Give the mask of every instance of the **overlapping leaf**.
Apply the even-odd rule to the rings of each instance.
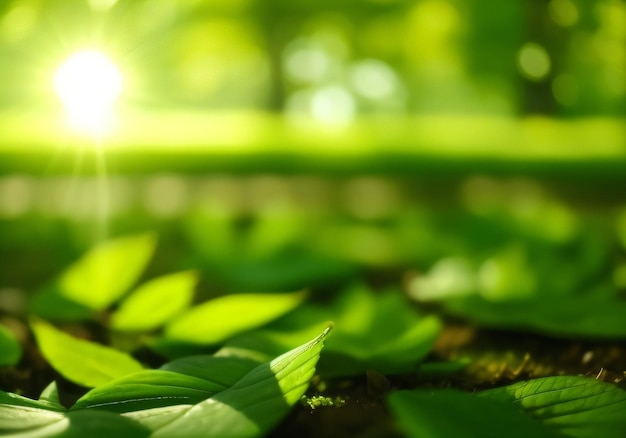
[[[142,370],[143,366],[129,355],[109,347],[84,340],[78,339],[58,330],[43,320],[33,319],[31,325],[42,353],[48,362],[61,374],[69,380],[81,385],[89,387],[94,387]]]
[[[218,357],[206,355],[184,358],[168,363],[159,370],[146,370],[135,373],[100,386],[90,391],[77,401],[72,409],[93,408],[103,409],[117,412],[128,412],[184,404],[194,404],[204,400],[230,387],[259,364],[245,359]]]
[[[156,237],[150,233],[142,235],[118,238],[108,241],[92,249],[65,271],[59,279],[59,285],[62,295],[75,302],[95,310],[102,310],[118,300],[136,282],[143,271],[153,253],[156,243]]]
[[[376,293],[361,285],[356,285],[344,291],[330,306],[304,305],[264,329],[240,336],[227,343],[218,354],[237,354],[259,359],[274,354],[281,349],[290,348],[300,343],[327,321],[332,320],[337,327],[333,336],[328,342],[320,364],[320,369],[325,376],[361,374],[369,368],[374,368],[381,372],[388,373],[404,372],[416,369],[417,365],[430,351],[440,333],[441,323],[435,316],[423,317],[414,311],[398,291],[393,290]]]
[[[617,431],[626,431],[626,392],[615,385],[580,376],[555,376],[521,382],[505,387],[483,391],[480,396],[514,404],[518,406],[530,416],[563,435],[578,438],[588,438],[606,436],[616,436]]]
[[[68,413],[59,403],[55,384],[51,384],[42,394],[40,400],[33,400],[0,391],[0,434],[17,438],[58,437],[65,438],[82,436],[107,437],[118,435],[125,436],[180,437],[199,438],[260,437],[273,427],[303,395],[313,375],[329,327],[312,340],[268,362],[259,365],[246,359],[205,356],[174,361],[163,368],[170,369],[143,371],[117,380],[90,391],[75,404]]]
[[[196,374],[201,361],[205,361],[208,367],[218,371],[237,362],[237,373],[218,374],[212,378],[202,378],[165,370],[138,373],[91,391],[78,401],[73,409],[107,409],[122,412],[151,429],[154,437],[251,437],[260,436],[278,422],[299,399],[306,390],[315,369],[328,329],[313,340],[264,364],[256,365],[244,359],[206,357],[194,359],[193,363],[177,361],[168,367]]]
[[[254,437],[262,435],[277,423],[300,398],[305,392],[314,373],[327,330],[311,341],[252,370],[230,388],[205,401],[193,406],[187,411],[153,433],[154,438],[175,436],[184,437]]]
[[[292,310],[302,303],[306,295],[303,291],[293,293],[263,294],[237,294],[220,297],[194,307],[167,325],[165,329],[165,337],[169,340],[200,344],[216,344],[244,331],[261,326]]]
[[[193,291],[198,279],[196,273],[192,271],[186,271],[156,278],[143,284],[129,295],[122,303],[119,309],[111,317],[111,327],[118,330],[133,331],[151,330],[157,328],[182,312],[191,304],[193,297]]]
[[[408,438],[439,438],[462,437],[499,438],[503,437],[518,438],[536,437],[547,438],[557,438],[555,434],[523,413],[515,405],[485,398],[455,390],[416,390],[412,391],[397,391],[389,395],[387,400],[390,408]]]
[[[559,376],[531,380],[474,394],[470,394],[455,390],[433,390],[397,391],[388,396],[389,406],[408,436],[424,438],[445,438],[450,436],[511,437],[562,437],[583,438],[621,436],[626,429],[626,392],[615,385],[583,377]]]
[[[0,405],[0,434],[12,438],[76,438],[80,437],[101,438],[108,438],[115,436],[139,438],[150,436],[149,429],[137,422],[122,416],[103,411],[82,411],[62,413],[33,408],[7,405]]]

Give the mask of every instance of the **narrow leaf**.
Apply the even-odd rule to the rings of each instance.
[[[607,436],[614,436],[615,431],[626,431],[626,392],[615,385],[580,376],[555,376],[521,382],[505,387],[480,392],[480,396],[514,403],[532,417],[566,436],[581,438]]]
[[[59,280],[59,284],[62,294],[67,298],[95,310],[102,310],[116,301],[136,282],[143,271],[154,250],[156,242],[155,236],[151,234],[133,236],[114,239],[95,247],[66,270]]]
[[[387,403],[408,438],[438,438],[461,437],[498,438],[505,437],[516,438],[539,437],[552,438],[557,436],[551,430],[524,414],[515,405],[454,390],[437,390],[431,391],[416,390],[412,391],[396,391],[387,396]]]
[[[192,271],[186,271],[156,278],[142,285],[123,301],[120,307],[112,316],[111,325],[113,329],[128,331],[144,331],[157,328],[182,312],[191,304],[193,297],[193,292],[198,280],[197,273]]]
[[[195,307],[170,323],[166,326],[165,335],[167,339],[200,344],[216,344],[244,331],[261,326],[273,320],[295,308],[305,299],[305,292],[297,292],[288,294],[237,294],[217,298]]]
[[[78,339],[58,330],[51,325],[39,319],[33,319],[31,325],[41,352],[46,359],[59,373],[72,382],[89,387],[98,386],[132,373],[142,370],[141,364],[127,354],[105,346],[84,340]]]

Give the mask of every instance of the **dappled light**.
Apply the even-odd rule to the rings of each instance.
[[[285,436],[446,438],[460,436],[611,438],[626,430],[626,2],[618,0],[551,0],[482,2],[466,0],[356,0],[307,2],[284,0],[8,0],[0,3],[0,394],[0,437],[276,438]]]

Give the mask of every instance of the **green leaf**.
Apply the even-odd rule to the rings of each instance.
[[[77,401],[71,409],[95,408],[119,412],[127,412],[137,410],[142,410],[178,404],[192,404],[206,399],[218,392],[227,388],[221,383],[198,378],[174,372],[162,370],[145,370],[140,372],[115,380],[91,390]]]
[[[262,435],[277,423],[300,398],[306,390],[313,375],[323,344],[323,340],[329,328],[315,339],[273,360],[254,369],[230,388],[203,402],[192,407],[184,414],[153,433],[154,438],[174,436],[185,437],[196,437],[200,435],[206,437],[253,437]]]
[[[2,403],[0,406],[0,433],[7,432],[17,432],[21,430],[27,431],[28,430],[42,427],[62,421],[64,417],[63,413],[53,411],[29,406],[8,404]]]
[[[20,344],[13,332],[0,323],[0,366],[11,366],[15,365],[20,361],[22,354],[22,349]]]
[[[146,283],[135,290],[122,303],[119,309],[112,315],[111,324],[112,328],[125,331],[144,331],[154,329],[162,325],[188,308],[192,302],[194,289],[198,280],[197,272],[192,271],[186,271],[156,278]]]
[[[0,391],[0,405],[6,405],[26,407],[54,411],[65,411],[65,408],[58,403],[51,400],[46,400],[44,397],[39,400],[34,400],[12,393]]]
[[[580,376],[558,376],[537,379],[521,382],[505,387],[488,390],[478,394],[482,397],[508,402],[517,406],[533,418],[566,436],[580,438],[588,438],[604,436],[615,436],[616,431],[626,431],[626,392],[615,385]]]
[[[234,338],[225,344],[218,354],[261,358],[298,345],[318,331],[320,325],[332,320],[336,327],[332,338],[328,340],[318,368],[325,377],[362,374],[368,369],[373,368],[385,374],[406,372],[416,370],[419,362],[430,352],[441,330],[441,321],[433,316],[422,316],[411,308],[410,304],[398,290],[381,291],[376,293],[361,285],[355,285],[342,292],[330,306],[319,306],[307,303],[264,328]]]
[[[145,370],[122,378],[96,388],[90,391],[78,400],[72,409],[96,408],[119,412],[127,412],[185,404],[194,404],[207,399],[213,395],[226,389],[234,384],[259,364],[245,359],[218,357],[205,355],[181,359],[168,363],[159,370]]]
[[[223,341],[237,334],[263,325],[294,309],[304,300],[306,294],[302,292],[295,293],[261,294],[237,294],[220,297],[194,307],[190,310],[174,320],[166,326],[165,335],[166,339],[199,344],[215,344]]]
[[[150,233],[136,236],[119,238],[102,243],[91,250],[66,270],[58,281],[62,294],[69,299],[95,310],[100,310],[104,309],[119,299],[136,282],[143,271],[153,253],[156,243],[156,237]]]
[[[137,422],[122,416],[102,411],[83,411],[64,413],[58,413],[39,409],[5,405],[0,405],[0,433],[11,438],[78,438],[87,436],[91,438],[109,438],[113,436],[140,438],[149,436],[149,429]]]
[[[598,297],[577,297],[565,298],[547,294],[541,298],[527,299],[515,299],[499,302],[493,302],[476,295],[448,300],[443,303],[447,312],[457,316],[465,317],[486,326],[530,331],[568,338],[607,339],[626,339],[626,325],[623,318],[626,313],[626,302]]]
[[[259,362],[244,358],[230,357],[220,357],[208,355],[198,355],[175,360],[162,366],[160,369],[179,373],[207,380],[217,381],[225,387],[231,386],[244,375],[260,364]]]
[[[539,437],[554,438],[558,436],[549,429],[523,413],[515,405],[454,390],[432,390],[396,391],[387,396],[387,404],[408,438],[438,438],[461,437],[500,438],[505,437],[516,438]]]
[[[132,373],[142,370],[142,365],[130,356],[112,348],[84,340],[78,339],[58,330],[42,320],[33,319],[31,325],[41,352],[46,359],[59,373],[72,382],[89,387],[99,386]]]
[[[312,340],[268,362],[258,365],[242,359],[209,356],[197,357],[191,361],[181,360],[170,363],[168,368],[189,374],[160,370],[138,373],[91,391],[78,401],[72,409],[78,412],[87,408],[114,409],[139,422],[153,431],[153,437],[187,437],[200,438],[255,437],[263,435],[284,417],[305,392],[314,373],[329,328]],[[138,410],[136,408],[152,404],[157,407]],[[202,400],[194,402],[203,390],[205,393]],[[229,367],[238,371],[223,373]],[[207,370],[201,370],[203,361]],[[211,369],[216,375],[209,375]]]
[[[50,407],[61,411],[66,409],[64,407],[61,403],[59,394],[56,382],[53,381],[43,390],[39,398],[39,402],[47,404]]]
[[[90,319],[94,315],[94,310],[76,302],[64,296],[57,285],[51,285],[36,292],[30,304],[29,310],[32,314],[40,317],[46,319],[58,321],[82,321]]]
[[[340,362],[332,365],[333,374],[351,374],[374,366],[379,372],[389,373],[405,372],[414,369],[417,363],[430,352],[441,330],[441,322],[434,316],[421,316],[412,310],[408,302],[399,291],[391,290],[375,294],[363,286],[354,286],[346,291],[335,304],[332,318],[338,328],[336,335],[329,340],[327,350],[339,356],[349,357],[365,365],[365,367],[346,362],[344,371]]]

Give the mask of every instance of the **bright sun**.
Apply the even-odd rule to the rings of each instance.
[[[111,126],[114,104],[122,89],[122,78],[119,70],[105,55],[100,52],[92,50],[84,50],[76,53],[66,60],[58,69],[54,81],[55,89],[66,109],[71,126],[79,131],[93,135],[101,135]]]

